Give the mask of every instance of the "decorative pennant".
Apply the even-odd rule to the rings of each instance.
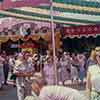
[[[76,37],[81,36],[88,36],[95,35],[93,36],[100,34],[100,25],[82,25],[84,26],[80,26],[68,27],[64,27],[64,31],[65,37],[74,36],[78,36]]]

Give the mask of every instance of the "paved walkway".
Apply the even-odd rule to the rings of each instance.
[[[0,100],[17,100],[16,92],[16,88],[15,88],[11,86],[4,86],[4,88],[0,90]]]

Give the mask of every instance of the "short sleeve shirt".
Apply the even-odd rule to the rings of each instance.
[[[45,88],[44,86],[40,93],[39,98],[40,96],[41,100],[87,100],[84,96],[79,93],[78,91],[71,88],[67,88],[62,86],[46,86]]]

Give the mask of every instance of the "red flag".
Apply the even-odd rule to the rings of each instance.
[[[50,0],[1,0],[0,5],[0,10],[4,10],[7,9],[20,7],[31,6],[37,6],[45,4],[49,4],[50,2]]]

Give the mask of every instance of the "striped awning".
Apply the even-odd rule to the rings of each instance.
[[[53,0],[54,2],[53,1],[54,11],[54,22],[64,24],[66,26],[75,26],[84,25],[99,24],[100,22],[100,4],[99,0]],[[50,7],[48,6],[42,7],[44,6],[39,6],[41,7],[26,7],[10,9],[5,11],[0,11],[0,18],[10,16],[18,18],[25,19],[41,21],[47,22],[50,21]]]

